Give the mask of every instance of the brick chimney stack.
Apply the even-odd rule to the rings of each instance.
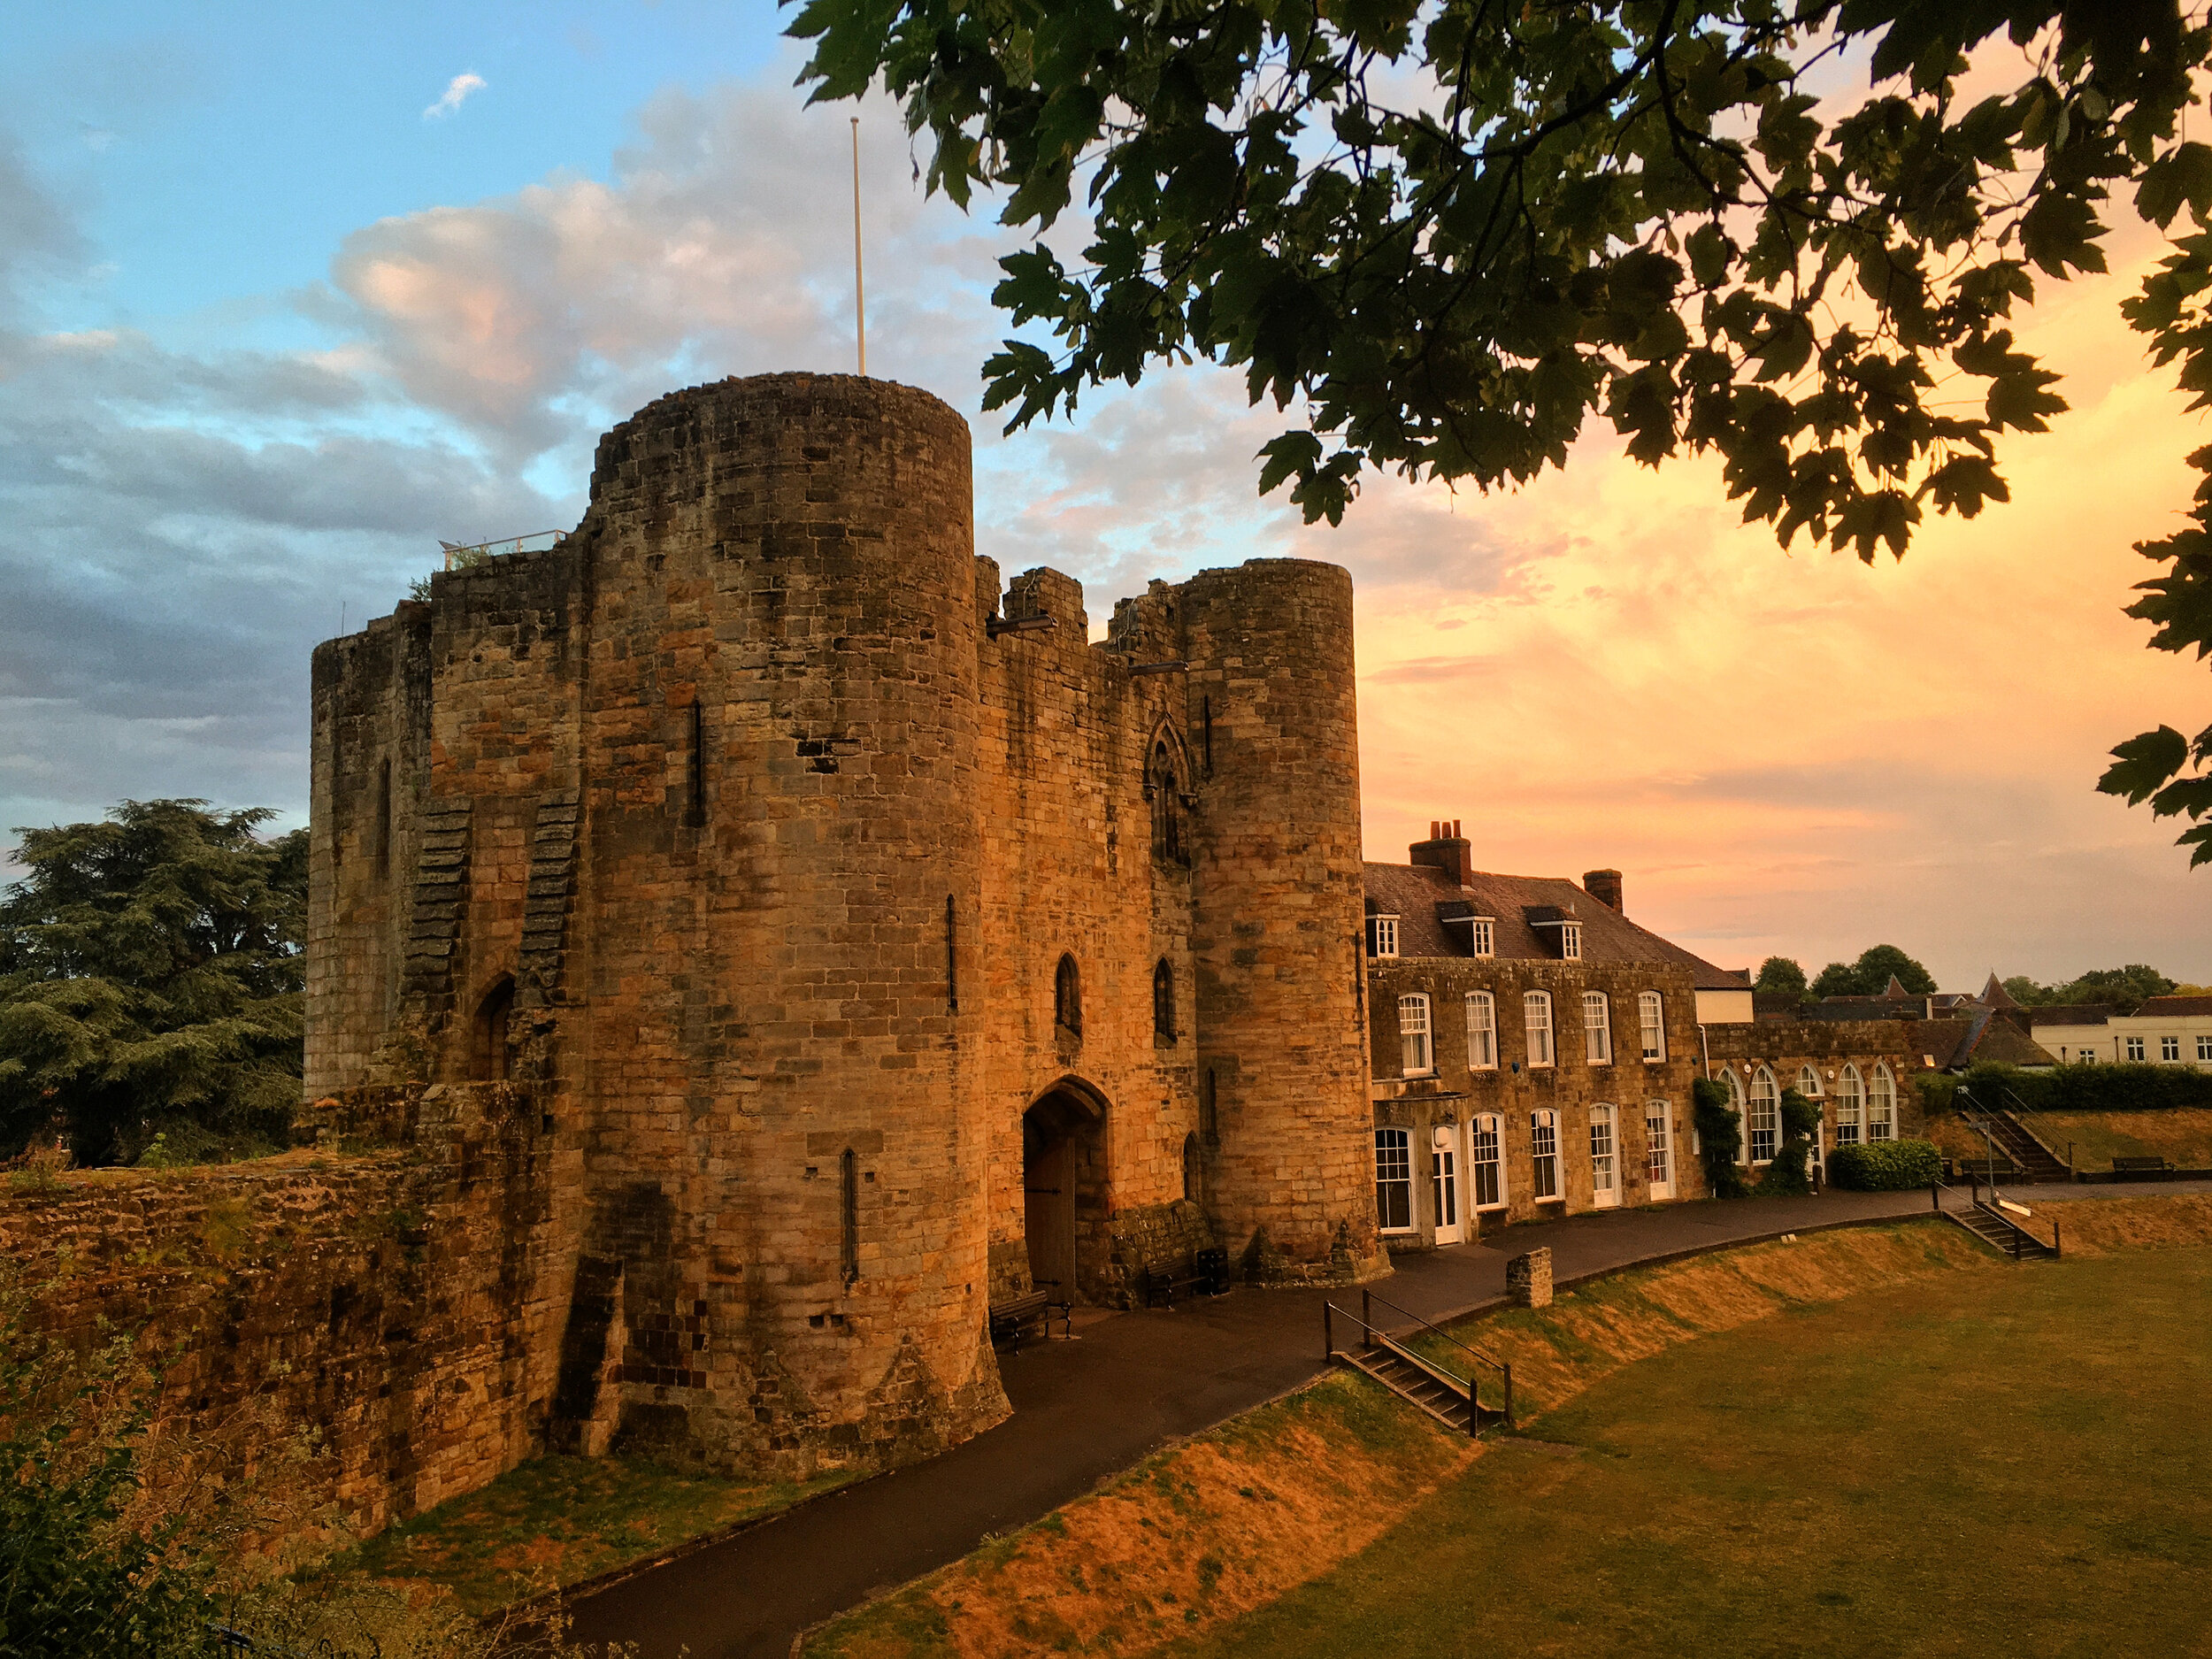
[[[1430,839],[1409,846],[1409,863],[1437,868],[1450,876],[1458,886],[1466,887],[1471,882],[1472,871],[1470,843],[1462,834],[1459,820],[1432,820]]]
[[[1586,872],[1582,880],[1585,889],[1594,897],[1617,911],[1624,913],[1622,872],[1613,869],[1604,869]]]

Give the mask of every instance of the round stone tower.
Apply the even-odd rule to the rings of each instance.
[[[1375,1230],[1362,946],[1363,880],[1351,578],[1342,568],[1313,561],[1253,560],[1236,569],[1204,571],[1179,588],[1188,663],[1188,717],[1202,779],[1194,837],[1192,953],[1196,980],[1202,1129],[1209,1168],[1208,1197],[1225,1242],[1264,1279],[1354,1279],[1385,1271]]]
[[[618,1274],[619,1434],[733,1466],[894,1462],[942,1448],[1005,1413],[987,1334],[987,1232],[976,933],[980,875],[971,436],[956,411],[918,389],[854,377],[781,374],[723,381],[662,398],[601,441],[585,526],[593,583],[580,916],[588,919],[589,1042],[570,1048],[586,1110],[585,1160],[589,1207],[578,1291]]]

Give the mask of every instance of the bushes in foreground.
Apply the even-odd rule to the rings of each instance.
[[[1943,1164],[1938,1148],[1927,1140],[1908,1140],[1839,1147],[1829,1153],[1827,1168],[1830,1183],[1836,1187],[1865,1191],[1893,1191],[1927,1187],[1940,1178]]]

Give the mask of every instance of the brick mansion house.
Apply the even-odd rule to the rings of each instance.
[[[1254,1283],[1352,1282],[1387,1272],[1389,1249],[1449,1245],[1505,1220],[1702,1194],[1688,1106],[1694,1079],[1724,1075],[1743,1105],[1748,1161],[1772,1156],[1782,1087],[1823,1101],[1824,1146],[1907,1133],[1918,1052],[1905,1025],[1755,1022],[1749,985],[1628,920],[1617,872],[1572,881],[1486,874],[1450,824],[1396,865],[1363,863],[1349,576],[1332,565],[1264,559],[1122,599],[1094,644],[1079,583],[1048,569],[1011,578],[976,552],[968,429],[956,411],[919,390],[845,375],[731,380],[663,397],[601,440],[583,521],[552,546],[437,574],[429,595],[316,651],[306,1087],[326,1122],[452,1123],[464,1187],[479,1109],[530,1176],[505,1225],[494,1348],[453,1360],[502,1426],[495,1448],[436,1477],[450,1491],[549,1444],[593,1449],[619,1437],[721,1468],[793,1471],[926,1455],[1005,1415],[987,1312],[1043,1287],[1067,1300],[1122,1302],[1153,1253],[1218,1244]]]

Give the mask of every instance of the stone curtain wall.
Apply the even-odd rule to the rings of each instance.
[[[497,1087],[373,1091],[309,1110],[331,1145],[255,1163],[165,1172],[104,1171],[71,1175],[52,1193],[0,1191],[0,1245],[35,1289],[35,1316],[50,1329],[89,1338],[103,1317],[119,1330],[144,1329],[150,1352],[174,1352],[163,1374],[161,1416],[172,1425],[211,1435],[232,1470],[251,1467],[292,1431],[314,1431],[322,1451],[306,1469],[310,1494],[368,1532],[488,1481],[538,1448],[551,1386],[553,1340],[567,1292],[550,1223],[551,1193],[565,1174],[532,1090]],[[391,1135],[413,1143],[339,1151]]]
[[[1079,1144],[1076,1269],[1083,1298],[1111,1302],[1121,1297],[1115,1216],[1183,1199],[1183,1142],[1199,1129],[1190,928],[1191,867],[1156,850],[1145,767],[1156,733],[1182,749],[1179,674],[1128,671],[1177,656],[1172,639],[1090,641],[1080,584],[1055,571],[1033,571],[1018,578],[1004,599],[1005,615],[1053,617],[1052,631],[1015,633],[979,643],[982,727],[979,798],[985,803],[982,911],[974,951],[988,1067],[993,1296],[1018,1296],[1031,1288],[1025,1233],[1024,1111],[1063,1079],[1078,1078],[1103,1102],[1103,1123]],[[1082,995],[1079,1033],[1055,1026],[1055,972],[1064,953],[1077,960]],[[1176,1037],[1156,1042],[1152,976],[1164,959],[1175,978]],[[997,565],[976,560],[976,607],[987,616],[999,604]],[[1181,787],[1203,791],[1185,762]]]

